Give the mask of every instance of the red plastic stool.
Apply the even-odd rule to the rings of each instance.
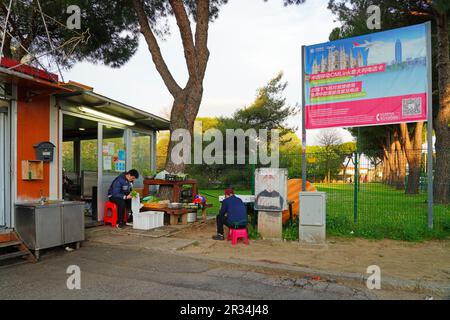
[[[235,229],[229,228],[228,236],[228,240],[232,240],[232,245],[236,245],[238,241],[238,239],[242,238],[243,239],[245,244],[248,245],[249,241],[248,240],[248,233],[247,228],[237,229]]]
[[[105,203],[104,214],[104,225],[108,224],[107,223],[111,224],[112,227],[116,227],[118,219],[118,210],[117,206],[114,202],[108,201]],[[127,221],[127,215],[125,212],[124,217],[124,223],[128,222]]]

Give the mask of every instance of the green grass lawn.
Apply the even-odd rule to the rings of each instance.
[[[427,227],[427,197],[425,193],[413,196],[405,195],[403,191],[377,183],[361,184],[358,196],[358,221],[354,223],[353,203],[354,199],[353,184],[315,184],[316,188],[327,193],[327,234],[348,237],[360,237],[378,239],[386,238],[399,240],[418,241],[429,239],[443,239],[450,236],[450,205],[434,205],[434,228],[430,231]],[[206,189],[199,192],[207,198],[207,202],[213,204],[213,207],[208,209],[208,215],[216,215],[220,207],[218,196],[223,194],[223,190]],[[283,235],[285,239],[292,240],[298,239],[298,222],[288,223],[284,226]],[[251,194],[251,190],[235,190],[236,194]]]
[[[378,183],[362,184],[358,193],[358,209],[357,222],[354,224],[354,210],[353,203],[354,197],[353,186],[349,184],[315,184],[318,190],[327,192],[327,230],[329,234],[381,239],[382,238],[417,241],[434,238],[442,239],[450,236],[450,205],[434,205],[433,209],[434,221],[434,230],[427,230],[427,196],[425,192],[418,195],[406,195],[403,191]]]

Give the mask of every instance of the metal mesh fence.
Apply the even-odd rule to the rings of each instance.
[[[382,160],[363,154],[358,154],[358,164],[354,155],[338,168],[327,172],[312,173],[308,172],[308,180],[311,179],[318,191],[323,191],[327,193],[327,229],[330,234],[353,235],[371,238],[387,238],[407,240],[418,240],[426,238],[444,238],[450,234],[450,206],[435,204],[433,208],[433,230],[428,230],[428,206],[426,160],[426,154],[424,150],[408,150],[408,156],[390,152],[384,153]],[[435,183],[434,188],[443,187]]]
[[[361,154],[352,153],[347,154],[332,150],[327,151],[307,153],[307,179],[316,189],[327,193],[327,234],[373,238],[386,238],[408,240],[419,240],[429,238],[444,238],[450,235],[450,204],[433,204],[433,229],[429,230],[427,220],[428,215],[427,208],[428,199],[427,192],[427,163],[426,150],[403,150],[403,152],[377,150]],[[220,205],[216,197],[222,194],[224,188],[231,186],[241,194],[252,194],[254,185],[253,171],[261,165],[250,165],[246,160],[246,164],[222,165],[189,165],[186,170],[190,177],[198,180],[200,192],[215,206],[209,210],[209,214],[216,214]],[[280,167],[288,168],[289,178],[301,178],[301,169],[302,155],[298,154],[280,154]],[[449,192],[448,181],[443,182],[439,185],[434,181],[434,189],[443,188]],[[439,174],[435,170],[434,175]]]

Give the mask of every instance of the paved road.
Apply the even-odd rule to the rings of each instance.
[[[370,299],[376,297],[365,291],[357,290],[340,284],[317,281],[308,281],[281,275],[269,275],[247,270],[234,266],[226,266],[215,263],[152,250],[111,247],[100,244],[88,244],[79,250],[68,253],[59,248],[43,255],[39,263],[0,267],[0,299],[162,299],[312,299]],[[68,290],[66,283],[69,276],[66,272],[69,265],[78,265],[81,271],[81,290]]]

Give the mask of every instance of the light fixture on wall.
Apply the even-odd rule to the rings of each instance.
[[[85,131],[85,128],[81,128],[80,126],[79,131]]]
[[[78,109],[82,112],[90,114],[103,119],[112,121],[127,125],[128,126],[134,126],[136,122],[134,122],[127,120],[114,116],[92,109],[85,107],[78,107]]]

